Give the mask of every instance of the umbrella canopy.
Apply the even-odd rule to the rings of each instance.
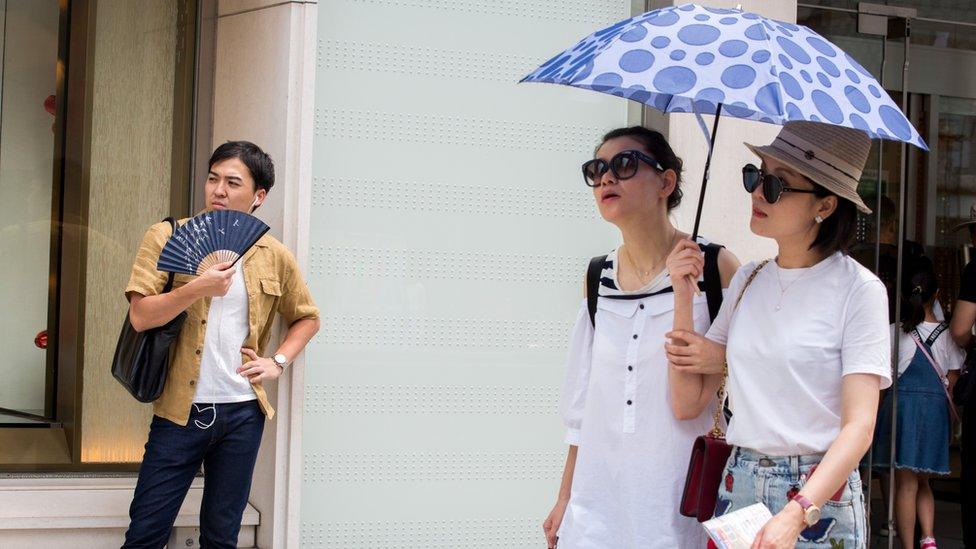
[[[814,121],[858,129],[872,137],[906,142],[928,150],[920,135],[874,77],[848,54],[807,27],[781,22],[739,10],[705,7],[689,4],[647,12],[596,32],[552,58],[521,81],[563,84],[628,98],[661,111],[724,115],[780,125],[792,120]]]

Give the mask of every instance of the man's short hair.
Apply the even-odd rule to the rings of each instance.
[[[269,192],[275,183],[274,165],[270,156],[254,143],[247,141],[228,141],[217,148],[210,157],[208,167],[212,168],[217,163],[230,159],[238,159],[248,168],[255,183],[255,191],[262,189]]]

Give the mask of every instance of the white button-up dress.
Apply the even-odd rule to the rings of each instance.
[[[674,302],[666,272],[636,293],[618,291],[616,251],[608,256],[601,283],[595,331],[590,322],[585,299],[581,305],[572,335],[565,380],[559,409],[567,429],[566,443],[579,446],[570,499],[559,533],[558,549],[635,548],[703,549],[707,538],[701,525],[694,519],[681,516],[678,511],[693,441],[711,428],[713,406],[693,420],[679,421],[672,414],[668,386],[668,368],[664,350],[665,334],[672,329]],[[694,300],[695,330],[704,334],[710,323],[705,295]],[[636,294],[663,292],[639,299],[625,299]]]

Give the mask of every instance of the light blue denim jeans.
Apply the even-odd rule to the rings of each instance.
[[[801,456],[768,456],[743,448],[735,447],[728,461],[718,493],[715,515],[720,516],[762,501],[775,516],[802,487],[822,458],[822,454]],[[858,471],[854,470],[841,490],[822,506],[822,519],[815,525],[803,531],[797,543],[796,548],[864,549],[867,543],[865,506],[861,480]]]

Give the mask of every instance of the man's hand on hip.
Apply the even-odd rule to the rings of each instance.
[[[246,355],[250,360],[237,369],[237,373],[247,378],[252,384],[271,379],[275,379],[279,377],[284,369],[276,364],[272,358],[259,357],[255,351],[249,348],[241,348],[242,354]]]

